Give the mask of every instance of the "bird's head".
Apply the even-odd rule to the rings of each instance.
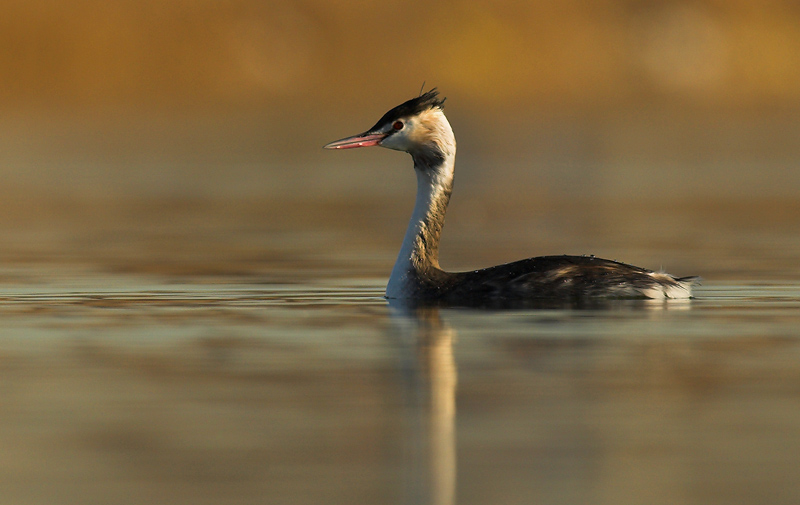
[[[444,159],[445,156],[455,153],[455,142],[451,128],[443,112],[444,99],[439,98],[435,88],[393,108],[383,115],[373,127],[363,133],[332,142],[323,147],[330,149],[345,149],[374,146],[379,146],[409,153],[416,158]]]

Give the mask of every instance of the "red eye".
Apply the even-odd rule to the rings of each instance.
[[[393,123],[393,129],[396,130],[401,130],[404,126],[403,122],[399,121],[397,121]]]

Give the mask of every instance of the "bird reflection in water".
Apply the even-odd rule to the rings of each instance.
[[[406,490],[409,503],[428,503],[436,505],[454,505],[457,476],[456,463],[456,433],[455,429],[456,409],[457,370],[453,349],[455,331],[442,320],[437,307],[408,305],[399,300],[390,300],[392,325],[401,343],[406,389],[406,404],[407,436],[406,461],[407,475]]]
[[[453,505],[456,501],[457,468],[456,406],[457,368],[454,353],[455,331],[440,315],[439,306],[406,300],[389,299],[392,329],[398,344],[398,355],[402,361],[405,408],[404,421],[405,427],[404,444],[406,477],[404,493],[408,496],[404,503],[444,505]],[[529,300],[522,306],[515,301],[504,305],[479,306],[476,310],[545,309],[602,311],[629,310],[650,312],[671,309],[685,310],[691,308],[690,300],[596,300],[589,302],[554,300],[535,303]]]

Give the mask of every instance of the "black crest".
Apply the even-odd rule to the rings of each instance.
[[[435,87],[429,91],[417,97],[411,99],[393,108],[384,114],[381,118],[369,131],[373,131],[377,130],[383,125],[397,120],[401,118],[416,115],[424,111],[435,108],[443,109],[445,99],[438,99],[439,93]]]

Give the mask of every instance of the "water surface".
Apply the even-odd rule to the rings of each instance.
[[[584,207],[532,221],[523,233],[506,233],[518,223],[494,220],[495,203],[455,212],[456,222],[445,231],[443,262],[465,268],[514,259],[536,244],[534,253],[597,253],[655,268],[664,260],[675,274],[705,276],[692,301],[616,302],[599,308],[530,310],[411,309],[388,305],[382,294],[408,209],[390,210],[369,200],[308,206],[184,201],[129,203],[94,212],[85,206],[6,228],[0,296],[0,440],[4,503],[293,503],[466,503],[697,503],[796,503],[800,492],[800,277],[794,259],[798,251],[794,220],[771,220],[771,230],[746,219],[751,206],[732,214],[640,207],[635,214],[604,206],[586,223]],[[704,218],[718,231],[700,235],[678,224]]]

